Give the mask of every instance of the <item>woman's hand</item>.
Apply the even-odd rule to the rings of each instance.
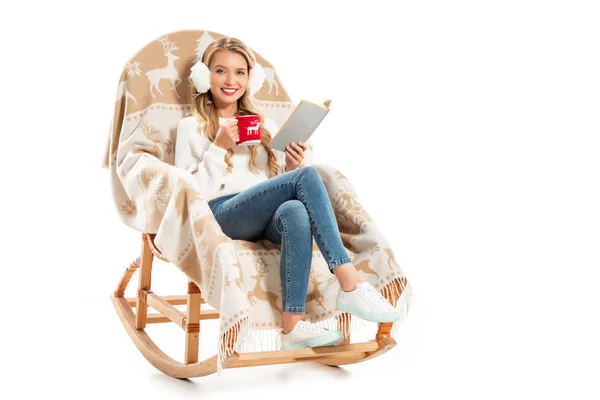
[[[238,123],[237,118],[222,125],[219,129],[215,137],[213,144],[227,150],[229,150],[239,139]]]
[[[304,142],[301,141],[297,144],[293,142],[285,148],[286,162],[286,166],[285,171],[288,172],[297,169],[302,162],[304,158],[304,151],[306,151],[308,147]]]

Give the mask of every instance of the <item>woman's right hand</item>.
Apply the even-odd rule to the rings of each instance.
[[[224,149],[229,150],[239,140],[238,127],[238,123],[237,119],[227,122],[220,127],[215,137],[214,144]]]

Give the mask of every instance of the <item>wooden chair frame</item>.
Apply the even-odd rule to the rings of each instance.
[[[154,255],[164,261],[170,261],[156,249],[153,240],[155,235],[143,233],[141,255],[127,268],[111,298],[118,315],[127,332],[144,357],[155,367],[167,375],[179,378],[199,377],[217,372],[217,358],[216,354],[200,362],[198,360],[200,320],[219,319],[219,310],[202,310],[201,306],[204,302],[198,286],[189,280],[187,295],[159,296],[151,291],[151,280],[152,264]],[[395,346],[396,342],[390,335],[392,323],[379,323],[375,339],[367,342],[351,344],[349,334],[341,344],[335,346],[278,351],[239,353],[234,351],[231,356],[223,360],[222,368],[231,368],[312,361],[327,365],[334,366],[360,362],[374,358],[386,352]],[[185,331],[185,350],[183,363],[176,361],[160,350],[145,331],[146,324],[173,322]],[[140,267],[137,297],[129,298],[124,297],[125,290],[135,272]],[[350,315],[338,319],[341,331],[343,323],[349,329]],[[187,304],[185,313],[173,306]],[[232,349],[235,338],[233,335],[229,343],[224,344]],[[153,308],[158,313],[148,313],[148,307]],[[397,298],[388,298],[392,304],[396,304]]]

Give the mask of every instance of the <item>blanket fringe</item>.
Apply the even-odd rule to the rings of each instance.
[[[405,318],[409,313],[412,300],[412,289],[409,283],[405,277],[401,277],[395,279],[383,288],[382,293],[383,296],[389,298],[397,298],[395,308],[400,312],[401,318],[393,323],[390,334],[393,339],[397,340],[400,327]]]
[[[217,355],[217,376],[220,376],[223,360],[231,356],[234,351],[239,351],[240,347],[251,341],[252,326],[252,322],[250,318],[246,317],[221,334],[219,339]],[[233,345],[230,344],[234,341]]]
[[[217,362],[217,372],[219,376],[222,369],[222,360],[232,355],[235,350],[242,353],[269,351],[275,351],[280,349],[281,341],[281,329],[252,329],[252,320],[247,316],[221,335],[219,343]],[[380,292],[384,297],[396,299],[395,308],[401,312],[401,319],[394,322],[390,333],[393,338],[397,340],[400,326],[409,311],[412,298],[412,289],[405,277],[398,277],[384,287]],[[378,324],[355,317],[350,317],[350,324],[347,323],[348,313],[338,313],[330,317],[317,321],[312,321],[318,326],[333,330],[341,330],[344,336],[359,334],[375,334]],[[226,345],[235,339],[235,343],[232,347]]]

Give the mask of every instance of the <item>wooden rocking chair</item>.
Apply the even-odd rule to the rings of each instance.
[[[212,309],[202,309],[203,297],[197,285],[189,280],[186,294],[181,295],[159,296],[151,290],[152,263],[155,256],[166,262],[171,262],[157,248],[154,243],[155,233],[142,233],[141,255],[127,268],[111,298],[115,308],[127,332],[144,357],[159,370],[168,375],[180,378],[203,376],[217,372],[217,354],[199,363],[200,321],[220,318],[219,311]],[[150,44],[137,53],[126,66],[121,76],[115,110],[112,136],[107,147],[104,163],[105,168],[112,167],[113,185],[119,185],[115,169],[120,129],[126,122],[132,124],[139,123],[141,117],[158,112],[172,112],[168,123],[163,120],[161,130],[156,126],[151,129],[142,124],[142,128],[151,144],[145,151],[151,152],[155,157],[172,164],[173,129],[177,126],[179,110],[184,111],[190,102],[188,85],[183,83],[196,56],[202,52],[197,48],[223,35],[207,31],[180,31],[168,35]],[[227,343],[222,343],[231,355],[220,361],[223,368],[228,368],[310,361],[332,366],[354,363],[374,358],[394,347],[396,343],[390,335],[392,323],[379,323],[375,338],[368,342],[351,344],[349,335],[337,346],[293,350],[241,353],[234,351],[235,335],[230,335]],[[292,110],[290,98],[278,81],[273,68],[264,68],[267,73],[266,84],[255,97],[266,104],[265,114],[280,124]],[[160,350],[146,331],[147,324],[162,323],[174,322],[185,332],[185,348],[183,362],[176,361]],[[119,212],[124,222],[142,232],[144,225],[134,218],[132,202],[126,197],[117,198]],[[139,271],[137,297],[125,297],[126,289],[135,271]],[[396,284],[396,290],[389,290],[388,300],[394,305],[402,292],[405,282]],[[350,314],[340,314],[337,319],[340,330],[350,331]],[[155,132],[164,136],[159,147]],[[141,67],[154,69],[142,74]],[[115,192],[123,197],[123,187]],[[187,306],[184,312],[174,306]],[[157,68],[167,62],[167,68]],[[158,89],[162,79],[163,89]]]
[[[203,299],[199,288],[192,281],[188,282],[187,294],[181,295],[159,296],[151,291],[151,282],[152,266],[154,256],[166,262],[170,262],[155,246],[153,241],[155,234],[143,234],[141,254],[125,271],[114,293],[111,297],[116,310],[127,332],[144,357],[154,366],[167,375],[179,378],[199,377],[217,372],[216,354],[200,362],[198,361],[200,321],[220,318],[217,310],[202,310]],[[332,366],[355,363],[371,359],[385,353],[397,344],[390,334],[392,323],[379,323],[376,335],[373,340],[361,343],[349,344],[350,334],[340,344],[335,346],[279,351],[240,353],[234,351],[232,355],[223,361],[222,368],[233,368],[310,361]],[[176,361],[158,348],[145,330],[147,324],[173,322],[185,331],[185,347],[183,363]],[[124,297],[125,290],[134,274],[139,269],[137,297],[128,298]],[[338,320],[340,331],[343,324],[350,324],[350,315],[343,314]],[[224,344],[232,349],[236,336],[232,336],[229,343]],[[184,313],[173,305],[188,305]],[[395,306],[397,298],[387,298]],[[157,313],[147,313],[150,306]]]

